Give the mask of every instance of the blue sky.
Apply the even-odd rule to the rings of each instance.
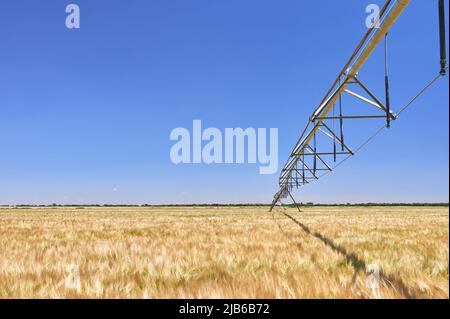
[[[71,2],[60,0],[30,1],[2,1],[0,13],[0,150],[0,204],[95,203],[224,203],[269,202],[277,188],[277,175],[259,175],[258,165],[174,165],[170,160],[170,131],[177,127],[191,127],[193,119],[201,119],[203,125],[220,128],[232,127],[279,128],[279,166],[284,163],[306,122],[365,31],[366,5],[383,1],[216,0],[76,1],[81,10],[81,29],[71,31],[65,27],[65,6]],[[392,127],[332,174],[296,193],[299,201],[332,202],[449,202],[449,114],[448,77],[445,77],[415,103]],[[439,70],[437,1],[412,1],[390,33],[390,64],[392,105],[397,110]],[[383,98],[382,50],[378,50],[359,74]]]

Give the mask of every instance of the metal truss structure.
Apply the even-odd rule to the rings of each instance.
[[[289,197],[296,203],[291,193],[292,189],[308,184],[333,170],[333,163],[345,160],[355,154],[356,150],[352,149],[345,137],[344,130],[344,124],[360,120],[382,120],[382,127],[374,133],[390,126],[392,121],[395,121],[404,108],[396,115],[391,109],[389,94],[389,80],[387,62],[388,53],[387,48],[387,34],[395,22],[412,0],[388,0],[381,9],[379,18],[366,33],[319,105],[310,117],[308,122],[282,170],[279,179],[279,191],[275,194],[270,211],[282,199]],[[358,73],[375,49],[384,40],[385,49],[385,63],[384,67],[385,75],[385,95],[383,103],[358,77]],[[419,94],[423,93],[440,75],[445,75],[447,70],[446,55],[446,45],[444,7],[444,0],[439,0],[440,35],[441,55],[441,67],[440,74],[423,90]],[[343,96],[351,97],[367,107],[358,109],[358,114],[343,114]]]

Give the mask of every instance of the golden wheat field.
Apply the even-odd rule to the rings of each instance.
[[[0,298],[449,298],[449,207],[305,207],[301,213],[291,208],[270,213],[263,207],[189,207],[69,208],[0,208]]]

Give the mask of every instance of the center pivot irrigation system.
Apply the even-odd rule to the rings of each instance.
[[[317,108],[311,116],[299,139],[282,170],[279,179],[279,190],[274,196],[270,211],[283,199],[289,197],[296,203],[291,191],[320,178],[331,171],[354,154],[385,128],[389,128],[391,123],[425,91],[447,72],[444,0],[439,0],[440,70],[439,74],[434,78],[396,114],[391,111],[389,92],[389,80],[387,62],[388,53],[387,46],[387,36],[390,29],[412,0],[388,0],[381,9],[379,17],[368,30]],[[385,96],[384,103],[376,97],[374,93],[365,86],[358,77],[358,72],[377,47],[384,39],[385,77]],[[344,137],[344,119],[346,124],[354,122],[349,120],[364,120],[382,119],[383,125],[354,151],[348,144]],[[342,99],[345,94],[364,102],[369,108],[377,110],[375,115],[367,110],[368,114],[348,115],[343,115],[342,106]],[[364,95],[356,93],[354,87],[362,91]],[[332,167],[331,162],[338,163]],[[338,122],[337,129],[334,122]],[[317,143],[320,138],[321,144]]]

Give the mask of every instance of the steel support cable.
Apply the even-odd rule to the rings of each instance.
[[[398,112],[397,117],[405,110],[419,97],[428,89],[433,85],[434,85],[437,80],[443,76],[441,72],[436,76],[417,94]],[[447,71],[449,67],[447,66],[443,69],[446,71]]]
[[[387,1],[383,7],[379,20],[382,20],[379,30],[371,28],[365,35],[339,75],[325,96],[324,100],[319,106],[310,118],[308,124],[303,131],[300,138],[286,163],[284,171],[279,179],[280,190],[291,188],[292,172],[304,150],[305,146],[309,144],[315,132],[318,128],[318,124],[322,123],[321,115],[323,119],[334,105],[342,90],[351,82],[347,80],[355,77],[362,66],[366,61],[368,57],[393,25],[398,17],[412,0],[396,0],[392,7],[388,8],[391,1]],[[345,80],[333,94],[329,96],[342,75],[345,75]],[[308,134],[304,137],[312,121],[318,119],[318,122]],[[405,108],[415,101],[432,83],[424,89],[407,104]],[[280,198],[279,191],[275,196],[271,208]],[[352,68],[346,68],[353,62]],[[391,120],[397,117],[391,116]],[[371,36],[370,41],[366,41]],[[337,163],[336,167],[341,165]],[[378,130],[375,135],[379,134]],[[380,130],[384,129],[385,125]]]
[[[366,41],[369,37],[377,25],[385,15],[386,12],[392,0],[388,0],[383,6],[379,12],[379,16],[377,20],[373,22],[369,29],[365,34],[348,60],[344,66],[336,79],[333,83],[332,86],[327,93],[320,104],[324,103],[327,98],[336,86],[351,64],[355,59],[356,56],[359,56],[361,49],[367,45]]]
[[[364,35],[360,42],[358,44],[356,48],[353,52],[350,58],[349,58],[331,87],[327,92],[323,99],[319,105],[321,105],[325,102],[336,86],[339,82],[339,86],[341,85],[340,81],[342,76],[346,73],[352,62],[355,61],[355,57],[360,57],[361,53],[368,43],[366,42],[369,38],[375,29],[375,26],[382,21],[388,11],[389,6],[393,0],[387,0],[386,2],[380,10],[378,19],[375,21],[373,23]],[[307,126],[303,130],[296,144],[296,148],[300,142],[303,138],[311,122],[308,122]],[[285,164],[289,163],[290,158],[289,158]],[[292,151],[291,156],[294,155]]]
[[[387,123],[377,129],[364,141],[354,150],[354,155],[350,154],[337,163],[336,165],[332,167],[332,171],[328,171],[317,177],[317,179],[311,181],[310,184],[325,176],[329,174],[333,171],[340,166],[350,158],[357,154],[360,150],[368,144],[386,128],[389,127]],[[397,114],[396,119],[398,119],[399,115],[403,112],[415,102],[421,95],[435,84],[438,79],[442,77],[441,71],[437,76],[436,76],[408,102]],[[449,67],[447,65],[444,70],[447,71]]]
[[[380,12],[380,16],[378,22],[382,21],[381,18],[385,16],[389,15],[392,10],[392,5],[389,9],[389,4],[392,1],[388,1],[390,2],[385,4],[386,5]],[[365,39],[358,51],[354,58],[355,60],[355,61],[359,59],[366,48],[368,46],[369,42],[365,42],[367,41]],[[372,31],[375,27],[375,25],[374,24],[371,28]]]
[[[326,99],[326,101],[319,106],[310,118],[308,125],[313,121],[317,119],[317,122],[307,135],[299,140],[291,153],[287,163],[289,167],[286,168],[279,179],[279,183],[280,187],[285,188],[287,186],[284,180],[290,180],[294,165],[296,165],[299,159],[298,155],[301,155],[305,148],[305,145],[309,144],[318,127],[323,121],[317,117],[325,117],[339,97],[340,93],[348,86],[350,79],[355,77],[362,66],[373,52],[384,36],[389,30],[408,5],[411,0],[396,0],[393,6],[389,9],[380,25],[380,28],[373,32],[370,38],[366,43],[351,67],[345,73],[345,77],[344,81],[338,89]],[[353,55],[351,59],[353,61]],[[297,155],[295,154],[299,151]],[[277,197],[275,197],[276,202]]]

